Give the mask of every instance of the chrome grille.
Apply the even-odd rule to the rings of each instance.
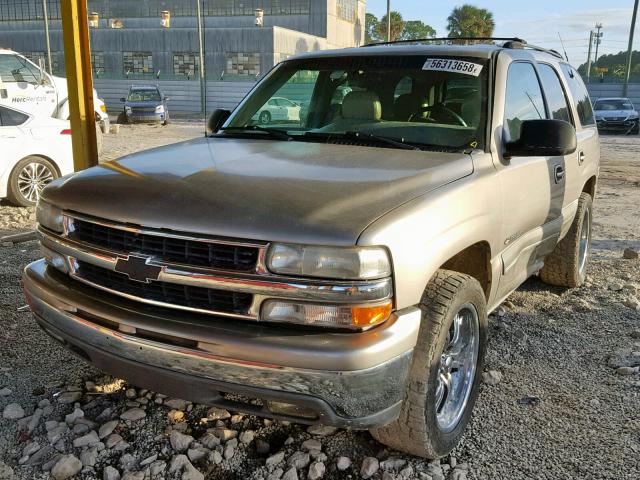
[[[193,309],[238,314],[247,314],[253,299],[252,294],[205,288],[158,281],[151,281],[147,283],[130,280],[127,275],[90,264],[86,262],[78,261],[74,277],[108,290],[168,305],[185,307]]]
[[[161,232],[157,234],[152,234],[106,226],[101,224],[74,218],[73,227],[69,232],[68,237],[73,240],[92,246],[107,249],[111,251],[125,254],[136,253],[149,256],[161,261],[204,267],[245,272],[255,271],[259,250],[258,248],[249,246],[210,242],[163,236]]]

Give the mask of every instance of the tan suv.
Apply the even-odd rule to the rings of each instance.
[[[599,166],[599,140],[589,97],[578,73],[557,54],[514,39],[503,44],[443,45],[388,45],[304,54],[279,64],[260,81],[234,112],[216,111],[210,120],[210,137],[135,154],[53,182],[44,190],[37,212],[44,259],[25,268],[24,292],[40,326],[76,353],[102,369],[144,387],[199,402],[294,421],[370,430],[375,438],[396,449],[432,459],[444,455],[456,445],[468,423],[478,393],[487,336],[487,315],[529,276],[536,274],[550,284],[574,288],[585,280],[589,249],[592,204]],[[257,115],[274,96],[305,105],[305,114],[262,123]]]

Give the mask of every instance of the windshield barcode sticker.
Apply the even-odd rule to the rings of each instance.
[[[431,58],[426,61],[423,67],[423,70],[452,72],[453,73],[459,73],[478,77],[481,72],[483,66],[476,63],[466,61],[453,59]]]

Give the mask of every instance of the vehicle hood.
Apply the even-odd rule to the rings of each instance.
[[[622,118],[620,117],[626,118],[630,116],[638,116],[638,112],[634,110],[595,110],[594,112],[597,117],[602,118]]]
[[[133,154],[52,182],[42,194],[45,200],[61,208],[94,216],[143,226],[246,239],[340,245],[353,245],[366,227],[387,212],[420,195],[473,173],[472,156],[462,153],[443,153],[314,143],[220,138],[203,138]]]

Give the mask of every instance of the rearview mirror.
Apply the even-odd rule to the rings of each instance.
[[[506,143],[505,148],[504,157],[509,158],[519,156],[561,156],[573,153],[577,147],[577,142],[575,128],[569,123],[562,120],[540,119],[538,120],[525,120],[521,122],[520,137],[518,141]]]
[[[218,131],[219,129],[229,117],[231,113],[231,110],[221,109],[216,109],[210,116],[207,123],[207,127],[210,132],[214,133]]]

